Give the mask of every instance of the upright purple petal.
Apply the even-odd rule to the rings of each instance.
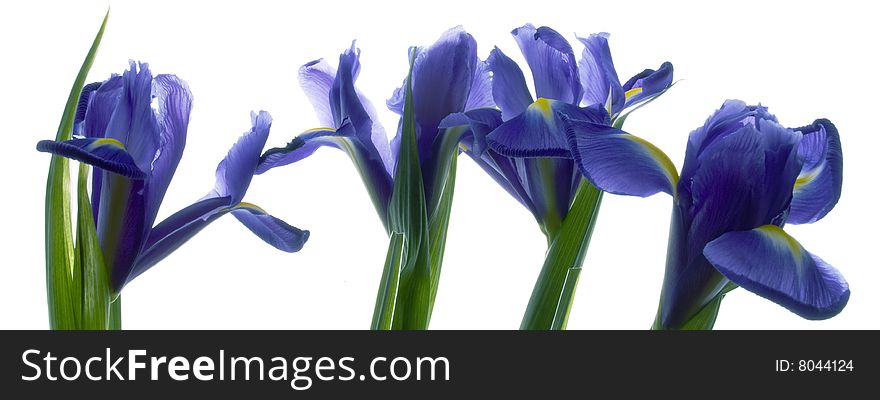
[[[259,114],[251,113],[251,119],[252,127],[250,131],[242,135],[229,151],[227,155],[219,164],[216,170],[216,182],[213,194],[219,197],[231,197],[231,205],[241,202],[249,186],[261,157],[262,151],[268,137],[272,121],[271,117],[268,112],[260,111]]]
[[[496,47],[491,53],[487,61],[488,66],[492,73],[492,86],[493,100],[501,110],[503,119],[509,120],[525,112],[529,105],[533,103],[533,99],[526,84],[524,76],[521,70],[517,64]]]
[[[514,29],[511,33],[517,42],[531,70],[534,81],[536,97],[558,100],[566,103],[578,105],[582,91],[578,70],[576,58],[570,45],[559,33],[547,27],[536,28],[529,23],[519,28]]]
[[[478,61],[475,66],[473,76],[464,110],[467,111],[474,110],[479,108],[494,107],[495,103],[493,99],[491,72],[488,63],[484,61]]]
[[[122,143],[132,156],[139,168],[143,171],[152,171],[152,166],[160,141],[160,135],[156,117],[151,105],[153,97],[153,77],[147,64],[142,63],[137,67],[133,61],[130,64],[130,69],[124,72],[122,78],[122,92],[107,126],[107,137],[115,139]]]
[[[336,70],[322,58],[308,63],[302,66],[299,70],[299,84],[314,108],[322,127],[336,127],[335,121],[332,113],[329,100],[330,96],[330,90],[336,77]]]
[[[579,65],[580,79],[584,86],[583,100],[588,105],[599,104],[605,106],[610,105],[610,113],[615,114],[623,109],[625,102],[624,92],[619,80],[618,75],[614,66],[608,42],[609,33],[597,33],[585,38],[578,38],[585,45]]]
[[[184,152],[193,98],[187,83],[174,75],[160,74],[155,77],[153,90],[157,103],[156,119],[159,131],[159,138],[158,149],[152,162],[152,173],[147,190],[147,197],[146,224],[151,227],[155,221],[161,203]]]

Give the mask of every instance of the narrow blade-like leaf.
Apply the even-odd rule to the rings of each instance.
[[[98,239],[87,186],[89,171],[89,167],[85,164],[81,164],[79,171],[77,202],[78,206],[77,217],[77,239],[76,250],[79,262],[81,278],[81,311],[80,328],[90,330],[102,330],[107,329],[109,318],[110,291],[109,278]]]
[[[51,329],[75,329],[77,304],[72,288],[74,262],[74,244],[72,226],[69,175],[69,163],[67,159],[59,156],[52,156],[47,181],[45,212],[45,241],[47,284],[47,298]],[[103,35],[109,14],[108,11],[72,86],[55,138],[57,141],[70,140],[79,96],[95,57]]]
[[[597,217],[603,193],[584,179],[582,179],[570,210],[557,234],[550,244],[541,272],[534,288],[521,325],[521,329],[535,330],[561,329],[566,326],[570,304],[573,300],[577,280],[570,276],[572,269],[581,267],[585,258]]]
[[[398,294],[400,270],[403,265],[403,260],[405,256],[405,235],[397,232],[392,232],[390,236],[388,252],[386,258],[386,264],[383,270],[383,274],[378,293],[371,326],[372,330],[388,330],[392,327],[394,312]]]

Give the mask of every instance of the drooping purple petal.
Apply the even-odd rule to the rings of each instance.
[[[140,170],[122,144],[113,139],[101,138],[84,138],[58,142],[51,140],[44,140],[37,143],[37,150],[73,159],[131,179],[142,180],[148,176],[145,172]]]
[[[812,223],[822,218],[835,206],[841,195],[842,181],[843,158],[841,144],[838,132],[835,126],[826,119],[819,119],[809,126],[796,129],[804,135],[798,149],[799,156],[803,158],[803,166],[794,186],[790,212],[787,222],[794,224]]]
[[[218,218],[227,212],[225,207],[228,203],[229,198],[208,198],[195,203],[179,211],[155,227],[156,233],[152,233],[149,240],[137,260],[131,272],[122,283],[123,286],[168,256]],[[227,203],[219,207],[209,208],[221,203]]]
[[[573,120],[561,114],[562,124],[565,128],[568,140],[574,159],[585,178],[602,191],[617,194],[646,197],[662,191],[673,196],[678,180],[678,174],[674,165],[665,153],[649,142],[616,128],[588,121]]]
[[[271,169],[294,163],[310,156],[319,148],[325,146],[330,146],[342,149],[339,142],[346,136],[346,132],[353,135],[353,129],[350,124],[345,123],[340,131],[334,130],[320,129],[310,130],[296,137],[284,147],[272,148],[262,154],[255,171],[255,174],[259,175]]]
[[[143,248],[148,249],[157,245],[157,243],[196,220],[203,219],[220,209],[231,206],[232,202],[231,197],[218,197],[208,196],[184,208],[173,214],[152,228]]]
[[[737,285],[779,304],[802,317],[813,320],[830,318],[837,314],[845,307],[850,295],[850,291],[847,283],[839,271],[805,250],[797,241],[776,225],[765,225],[752,230],[729,232],[708,244],[703,251],[708,260],[723,274]]]
[[[234,216],[253,233],[267,243],[278,249],[289,253],[296,252],[302,249],[309,236],[309,231],[299,229],[288,224],[284,221],[273,216],[267,213],[262,209],[251,204],[241,203],[232,210]]]
[[[609,33],[596,33],[584,38],[578,38],[585,45],[579,65],[580,80],[584,86],[583,100],[588,105],[599,104],[603,106],[610,105],[610,113],[615,114],[624,108],[625,98],[612,58],[608,42]]]
[[[570,45],[559,33],[548,27],[535,28],[532,24],[527,24],[519,28],[514,29],[511,33],[517,42],[531,70],[535,86],[536,97],[558,100],[571,104],[578,104],[582,93],[576,58]]]
[[[509,120],[525,112],[533,100],[526,83],[523,73],[517,64],[496,47],[491,53],[487,61],[488,67],[492,72],[492,91],[494,101],[501,110],[503,119]]]
[[[566,115],[573,119],[587,120],[610,125],[610,118],[600,107],[582,108],[559,101],[540,98],[527,108],[525,112],[506,122],[490,133],[487,138],[488,145],[499,154],[512,157],[559,157],[572,158],[571,153],[563,127],[559,125],[559,114]]]

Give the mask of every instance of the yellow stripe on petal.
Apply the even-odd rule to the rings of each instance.
[[[764,225],[756,229],[758,231],[765,235],[779,245],[786,247],[796,256],[795,260],[800,261],[802,250],[801,246],[793,237],[788,234],[781,228],[775,225]]]
[[[112,146],[117,148],[124,149],[124,145],[116,139],[110,138],[98,138],[88,146],[87,150],[91,151],[98,147],[106,145]]]
[[[625,101],[629,101],[631,97],[639,94],[642,93],[643,89],[641,88],[634,88],[625,92]]]
[[[268,214],[265,210],[258,206],[254,204],[246,202],[241,202],[236,205],[237,206],[232,207],[233,211],[235,209],[249,209],[254,210],[260,212],[258,213]]]
[[[336,132],[336,129],[327,127],[320,127],[316,128],[313,128],[306,130],[302,132],[303,134],[308,133],[310,133],[318,131],[327,131]]]
[[[806,172],[802,172],[798,177],[794,185],[794,191],[798,190],[804,186],[810,184],[816,177],[820,175],[824,168],[824,163],[811,170]]]
[[[680,177],[674,164],[664,152],[651,143],[639,137],[632,135],[623,135],[623,137],[627,138],[643,146],[650,156],[661,166],[670,182],[674,192]]]

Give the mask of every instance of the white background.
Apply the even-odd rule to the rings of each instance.
[[[647,67],[672,60],[679,85],[628,120],[626,129],[657,144],[681,167],[688,132],[700,125],[727,97],[768,105],[784,125],[802,126],[822,116],[833,120],[841,133],[845,156],[844,191],[837,208],[817,224],[786,227],[806,248],[840,269],[850,283],[852,296],[844,312],[829,321],[810,322],[740,288],[726,298],[716,325],[717,329],[879,329],[880,279],[877,257],[877,90],[877,12],[841,2],[740,2],[679,4],[664,2],[443,1],[386,3],[324,1],[306,2],[193,2],[167,1],[113,2],[110,21],[89,81],[99,81],[125,68],[129,59],[148,61],[155,73],[174,73],[187,80],[195,96],[186,152],[162,206],[160,219],[198,199],[213,186],[214,169],[236,138],[249,128],[249,110],[266,109],[275,117],[268,146],[279,146],[318,121],[297,83],[296,69],[303,63],[323,56],[333,63],[354,38],[363,52],[359,86],[376,104],[386,129],[393,132],[397,117],[382,105],[404,78],[408,45],[430,45],[445,30],[460,23],[477,38],[482,58],[496,45],[527,69],[508,31],[525,23],[550,26],[567,36],[578,53],[582,48],[573,35],[610,31],[612,52],[622,80]],[[271,249],[230,217],[222,218],[124,290],[124,327],[132,329],[367,329],[388,241],[356,171],[342,152],[326,148],[305,161],[255,178],[246,199],[313,234],[305,249],[292,255]],[[53,137],[70,87],[107,6],[107,1],[4,3],[0,18],[0,113],[3,129],[0,253],[0,329],[47,329],[43,244],[43,208],[48,156],[34,151],[36,141]],[[517,329],[545,252],[544,239],[530,214],[465,157],[461,158],[444,266],[432,325],[434,329]],[[608,195],[605,199],[570,318],[570,329],[645,329],[653,320],[662,279],[671,200],[665,195],[644,199]]]

